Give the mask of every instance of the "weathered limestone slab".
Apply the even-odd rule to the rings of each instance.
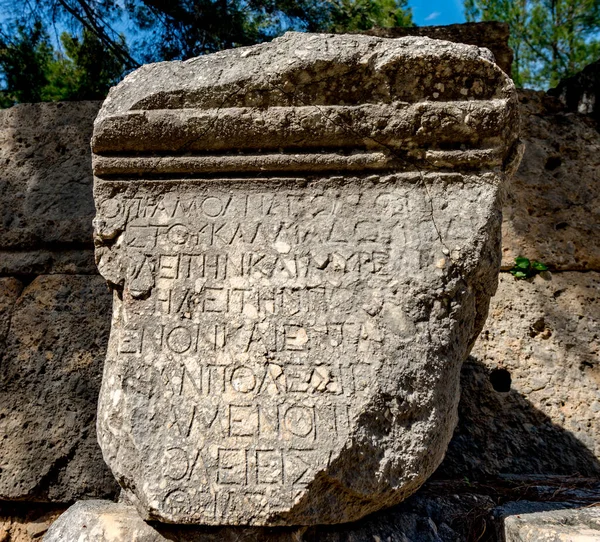
[[[504,207],[503,238],[503,268],[508,269],[513,266],[515,257],[523,256],[546,263],[554,270],[600,270],[600,150],[600,134],[592,122],[583,115],[567,112],[557,100],[537,91],[521,90],[520,95],[523,132],[522,136],[526,147],[521,165],[508,184],[506,201]]]
[[[113,319],[99,405],[98,432],[105,459],[143,518],[179,523],[281,525],[346,522],[399,502],[418,488],[440,463],[456,422],[459,369],[484,322],[499,263],[501,181],[519,159],[517,102],[513,84],[481,48],[419,38],[391,40],[362,36],[289,34],[268,44],[222,52],[188,61],[150,65],[137,70],[111,91],[96,121],[92,143],[97,215],[94,227],[98,268],[114,290]]]
[[[12,305],[5,327],[6,333],[0,356],[0,500],[27,500],[68,502],[86,495],[108,497],[116,493],[116,485],[102,459],[94,430],[96,400],[100,384],[100,374],[109,331],[109,322],[106,318],[110,304],[110,295],[102,278],[97,276],[50,275],[38,277],[21,292],[19,282],[13,279],[0,279],[0,288],[7,283],[12,287]],[[3,304],[0,300],[0,315]]]
[[[0,214],[2,221],[0,232],[0,247],[21,249],[55,243],[89,243],[92,234],[88,221],[93,211],[93,201],[88,190],[91,184],[89,152],[86,145],[91,133],[93,117],[99,106],[99,102],[78,102],[80,103],[25,104],[0,111],[0,150],[2,189],[0,200]]]
[[[508,273],[501,273],[497,294],[491,300],[488,320],[474,347],[468,362],[463,366],[462,391],[458,425],[439,474],[446,478],[486,479],[499,474],[556,474],[598,477],[600,473],[600,345],[598,333],[600,326],[600,272],[565,272],[540,275],[531,280],[518,280]]]
[[[506,542],[596,542],[600,540],[600,507],[591,507],[582,509],[568,510],[554,510],[546,512],[529,513],[510,516],[505,519],[505,530]]]
[[[79,251],[93,248],[91,219],[94,214],[90,150],[89,145],[93,121],[100,105],[98,102],[70,102],[66,103],[23,104],[0,111],[0,236],[0,274],[90,273],[89,258],[85,258]]]
[[[510,35],[509,27],[507,23],[496,21],[484,21],[478,22],[447,25],[407,27],[374,28],[364,33],[387,38],[399,38],[409,36],[418,36],[484,47],[490,50],[494,56],[495,61],[510,77],[513,59],[513,52],[508,43]]]

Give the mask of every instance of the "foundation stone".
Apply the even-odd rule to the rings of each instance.
[[[570,510],[556,510],[522,514],[510,516],[505,519],[505,536],[507,542],[592,542],[600,540],[600,508],[595,507]]]
[[[440,464],[456,423],[460,367],[482,327],[500,267],[501,183],[519,161],[517,101],[514,86],[485,49],[424,38],[387,39],[363,36],[333,36],[290,33],[267,44],[227,51],[187,61],[145,65],[110,92],[95,122],[93,142],[96,262],[114,292],[112,326],[99,401],[98,433],[105,460],[144,520],[211,525],[305,525],[348,522],[401,501],[416,490]]]

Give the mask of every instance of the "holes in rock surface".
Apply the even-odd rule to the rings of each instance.
[[[489,377],[490,381],[495,391],[503,393],[509,392],[511,388],[512,379],[509,371],[505,369],[495,369],[491,371]]]
[[[546,159],[545,168],[547,170],[553,170],[557,168],[562,164],[562,160],[560,156],[552,155],[554,156],[549,156],[547,160]]]
[[[529,328],[529,335],[532,339],[539,336],[542,339],[549,339],[552,335],[552,331],[546,323],[543,317],[534,322]]]

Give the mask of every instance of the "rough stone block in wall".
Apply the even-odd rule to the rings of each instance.
[[[19,296],[23,288],[23,284],[17,279],[13,277],[0,277],[0,348],[3,349],[5,340],[10,328],[10,319]]]
[[[507,184],[507,198],[503,211],[503,269],[512,267],[515,257],[522,256],[541,261],[558,270],[600,270],[600,151],[600,135],[594,123],[588,116],[567,112],[560,102],[542,92],[530,91],[519,91],[522,120],[522,137],[526,146],[523,159],[517,172]]]
[[[0,500],[69,501],[85,496],[113,496],[117,486],[102,459],[96,439],[95,428],[96,405],[102,364],[109,332],[109,312],[111,297],[101,276],[47,275],[38,277],[20,292],[20,284],[13,278],[0,279],[0,354]]]
[[[599,97],[600,79],[600,60],[596,60],[587,66],[580,72],[569,78],[562,80],[557,87],[548,91],[548,93],[559,98],[565,104],[569,111],[574,111],[590,115],[600,127],[600,101]]]
[[[460,422],[438,473],[438,477],[480,479],[499,474],[548,474],[599,476],[600,470],[600,272],[565,272],[538,276],[531,280],[517,280],[508,274],[501,274],[498,292],[491,301],[488,321],[463,369],[461,403],[459,409]]]
[[[96,102],[70,102],[46,104],[24,104],[0,111],[0,274],[33,275],[44,273],[93,273],[92,232],[91,221],[94,211],[91,189],[92,181],[89,144],[93,121],[100,104]]]
[[[596,542],[600,540],[600,506],[576,510],[556,510],[532,513],[526,513],[510,516],[505,519],[505,542]]]
[[[175,523],[286,525],[348,522],[400,501],[416,490],[439,464],[455,423],[460,366],[482,326],[498,278],[501,182],[519,156],[516,91],[510,80],[481,48],[422,38],[391,40],[362,36],[332,36],[291,33],[268,44],[222,52],[188,61],[149,65],[137,70],[111,91],[95,123],[93,141],[96,255],[99,269],[115,291],[112,326],[99,403],[98,435],[107,463],[143,517]]]

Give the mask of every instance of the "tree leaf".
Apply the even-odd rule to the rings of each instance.
[[[529,259],[524,257],[518,257],[516,258],[515,259],[515,267],[522,269],[529,269],[531,264],[531,263]]]

